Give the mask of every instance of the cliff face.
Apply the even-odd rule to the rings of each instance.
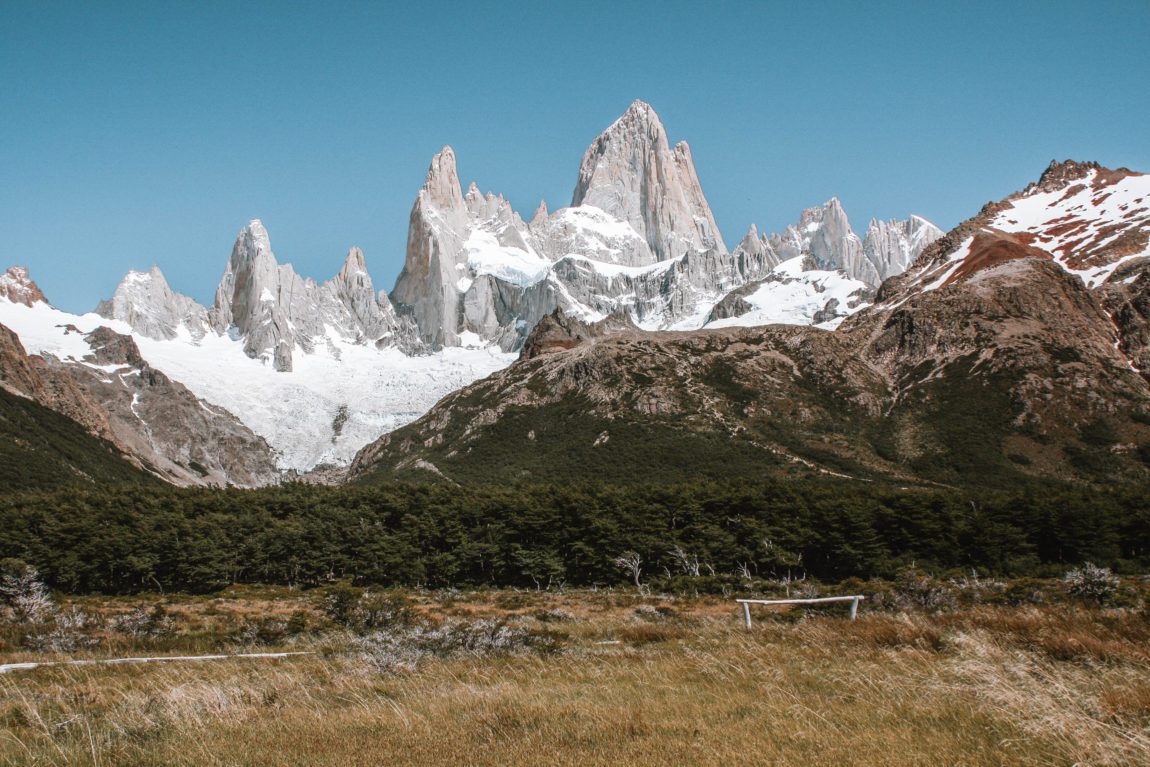
[[[10,392],[34,401],[75,421],[91,434],[101,439],[113,441],[113,435],[107,414],[83,387],[73,382],[70,377],[54,375],[48,361],[41,357],[28,355],[18,336],[6,326],[0,324],[0,386]]]
[[[592,142],[584,156],[572,200],[572,207],[593,206],[626,223],[648,243],[649,252],[635,255],[626,265],[639,266],[678,257],[692,251],[727,250],[701,188],[689,146],[684,141],[671,148],[663,124],[650,105],[636,100],[621,117]]]
[[[352,248],[339,273],[330,281],[320,284],[298,275],[290,265],[281,265],[275,260],[266,229],[256,220],[249,223],[239,234],[209,317],[216,334],[234,333],[243,339],[245,352],[252,357],[271,361],[278,371],[291,371],[296,348],[307,354],[327,344],[333,335],[360,344],[375,344],[413,350],[419,346],[409,325],[398,318],[386,295],[376,294],[361,251]]]

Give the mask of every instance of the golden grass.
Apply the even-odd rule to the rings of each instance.
[[[730,602],[708,599],[667,602],[584,594],[537,596],[499,608],[499,596],[468,595],[467,612],[487,616],[564,610],[569,617],[539,625],[567,634],[567,648],[558,654],[430,659],[414,671],[380,675],[338,635],[326,638],[331,654],[285,659],[121,667],[52,667],[0,676],[0,764],[23,765],[478,765],[655,765],[692,764],[865,765],[1129,765],[1150,763],[1150,670],[1140,638],[1144,619],[1134,614],[1103,616],[1060,608],[1019,611],[983,608],[937,617],[865,614],[854,623],[836,616],[793,621],[761,620],[748,632]],[[1068,628],[1062,639],[1088,648],[1099,641],[1109,649],[1063,657],[1038,640],[1056,640],[1058,625]],[[634,611],[642,603],[674,606],[669,617]]]

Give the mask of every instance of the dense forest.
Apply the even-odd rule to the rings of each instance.
[[[1036,485],[1006,492],[905,488],[827,479],[818,481],[664,486],[552,485],[472,486],[396,484],[373,488],[329,488],[298,484],[259,490],[185,490],[136,486],[9,496],[0,501],[0,558],[15,558],[37,567],[52,586],[68,592],[209,591],[234,583],[267,583],[309,586],[344,579],[362,585],[482,586],[615,585],[632,578],[613,561],[625,553],[639,556],[644,581],[675,577],[689,561],[701,583],[737,583],[737,574],[768,579],[805,574],[818,579],[890,577],[907,565],[937,573],[959,570],[1014,576],[1060,575],[1070,566],[1087,560],[1125,572],[1145,571],[1150,563],[1150,497],[1144,487],[1128,486],[1105,490],[1079,485]]]

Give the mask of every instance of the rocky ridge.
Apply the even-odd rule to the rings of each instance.
[[[362,345],[395,346],[414,353],[419,347],[409,323],[398,318],[385,293],[376,294],[361,251],[352,247],[339,273],[322,285],[298,275],[290,265],[277,263],[267,231],[260,220],[253,220],[240,231],[211,309],[206,309],[187,296],[172,291],[157,266],[145,273],[129,271],[111,299],[100,303],[95,312],[107,318],[123,321],[145,337],[169,341],[185,331],[193,341],[201,340],[206,332],[243,338],[245,354],[269,362],[279,371],[290,371],[296,347],[306,353],[330,344],[332,330],[345,340]]]
[[[411,211],[404,266],[390,295],[375,291],[360,251],[353,248],[338,275],[320,285],[276,260],[266,228],[255,219],[240,232],[210,309],[170,289],[159,270],[128,273],[113,297],[96,308],[101,316],[122,321],[147,338],[171,339],[184,332],[195,342],[208,332],[241,338],[246,354],[284,372],[292,370],[295,353],[337,352],[333,340],[417,353],[446,347],[494,345],[505,351],[519,350],[534,324],[557,307],[590,322],[624,310],[644,329],[689,329],[702,326],[725,295],[768,277],[782,262],[802,254],[815,271],[837,271],[872,288],[907,265],[939,231],[921,218],[873,223],[864,242],[855,235],[838,200],[804,211],[800,221],[780,235],[760,236],[754,227],[734,251],[728,252],[701,187],[688,144],[671,145],[664,125],[650,105],[636,100],[584,153],[570,207],[551,212],[543,202],[527,224],[503,196],[482,192],[474,182],[463,192],[454,151],[447,146],[433,158]],[[810,310],[778,315],[785,321],[809,322],[815,314],[839,319],[865,302],[835,299]],[[773,304],[791,300],[789,293],[764,299]],[[819,289],[811,286],[801,298],[805,306]],[[718,314],[732,321],[732,303]]]
[[[688,253],[711,250],[727,251],[701,188],[689,146],[684,140],[671,148],[664,125],[649,104],[636,99],[625,113],[593,141],[584,155],[572,199],[572,207],[593,206],[626,223],[647,243],[649,250],[621,263],[628,266],[641,266],[682,256]]]
[[[800,255],[811,259],[811,270],[838,271],[873,288],[886,276],[903,269],[939,231],[920,218],[876,224],[866,247],[853,233],[838,201],[806,211],[800,224],[783,234],[762,238],[754,227],[733,252],[728,252],[700,186],[689,147],[683,141],[671,148],[663,123],[650,106],[638,100],[590,145],[582,161],[571,207],[552,212],[542,203],[527,225],[502,196],[483,195],[474,184],[462,195],[454,152],[448,146],[433,159],[412,211],[405,265],[391,296],[401,313],[414,317],[423,341],[432,347],[488,341],[508,351],[519,349],[536,322],[556,308],[589,322],[626,310],[643,329],[691,329],[703,325],[715,305],[734,290],[766,278],[784,261]],[[837,310],[822,303],[816,310],[794,315],[802,323],[817,311],[841,318],[862,303],[836,300]]]
[[[102,326],[82,337],[90,352],[82,361],[28,355],[14,332],[0,324],[0,387],[70,418],[94,436],[111,444],[128,462],[174,484],[254,487],[278,483],[280,476],[270,447],[228,412],[198,399],[183,386],[147,364],[132,338]],[[82,334],[73,327],[69,332]]]

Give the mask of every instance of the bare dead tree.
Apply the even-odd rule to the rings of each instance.
[[[57,609],[37,570],[31,567],[26,567],[22,571],[6,573],[0,579],[0,600],[7,605],[11,612],[12,619],[17,623],[30,623],[34,624],[46,622],[54,616]]]
[[[638,590],[642,588],[640,579],[641,575],[643,562],[641,557],[636,551],[627,551],[612,560],[612,563],[629,574]]]
[[[700,575],[700,564],[697,555],[690,555],[678,546],[668,553],[685,575],[696,577]]]

